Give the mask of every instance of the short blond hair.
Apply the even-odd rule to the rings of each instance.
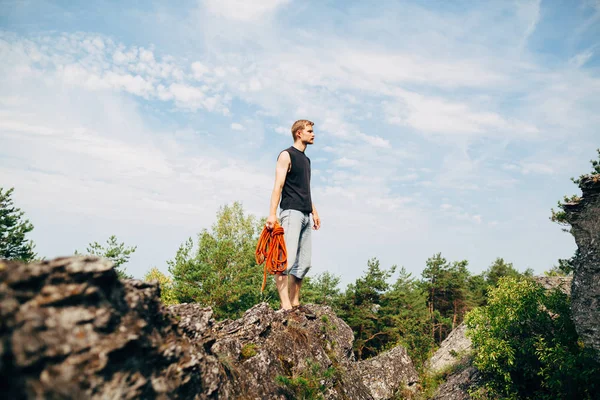
[[[303,129],[307,126],[314,126],[314,122],[307,120],[297,120],[292,126],[291,130],[294,141],[296,140],[296,136],[297,131]]]

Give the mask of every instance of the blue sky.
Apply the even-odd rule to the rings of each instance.
[[[138,278],[154,265],[166,272],[166,263],[186,239],[213,225],[218,207],[240,200],[248,212],[266,217],[277,153],[291,144],[289,128],[296,119],[307,118],[315,122],[316,144],[307,150],[313,166],[313,197],[322,219],[322,229],[313,235],[313,275],[327,270],[342,277],[344,285],[362,274],[370,257],[378,257],[386,268],[396,263],[419,276],[427,258],[440,251],[449,261],[467,259],[472,272],[484,271],[497,256],[540,273],[574,252],[575,241],[547,218],[561,196],[579,192],[569,178],[590,170],[589,162],[600,145],[600,1],[499,1],[495,2],[397,1],[363,2],[356,1],[240,0],[180,1],[175,8],[165,2],[94,1],[0,1],[0,181],[3,187],[15,186],[14,200],[36,226],[32,236],[40,256],[65,256],[112,235],[138,248],[127,268]]]

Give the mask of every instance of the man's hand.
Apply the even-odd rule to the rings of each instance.
[[[277,219],[276,215],[271,215],[267,218],[266,225],[267,229],[271,230],[274,228],[276,221],[277,223]]]
[[[313,228],[314,230],[318,230],[319,229],[321,225],[321,221],[319,216],[317,213],[313,213]]]

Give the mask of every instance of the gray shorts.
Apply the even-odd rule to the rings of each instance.
[[[280,214],[280,223],[284,230],[284,237],[287,253],[287,269],[283,273],[284,275],[291,274],[300,279],[304,278],[311,267],[311,233],[312,227],[310,214],[294,210],[289,209],[287,210],[282,210]]]

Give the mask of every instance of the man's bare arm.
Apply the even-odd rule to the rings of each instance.
[[[313,224],[313,229],[317,230],[319,229],[321,225],[321,221],[318,213],[314,204],[314,202],[312,206]]]
[[[287,151],[283,151],[278,158],[276,166],[276,174],[274,186],[271,197],[269,215],[266,222],[266,226],[268,229],[272,229],[277,221],[277,217],[276,215],[283,187],[288,170],[289,171],[291,164],[291,159],[289,154]]]

